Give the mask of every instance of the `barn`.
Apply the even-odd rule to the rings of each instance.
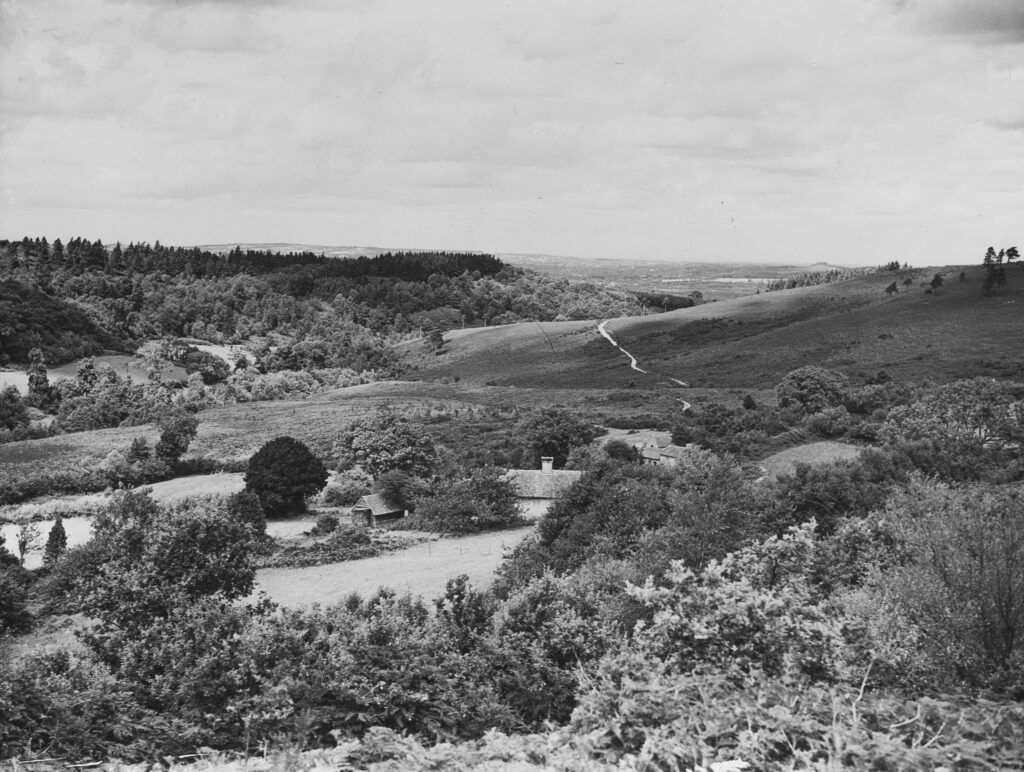
[[[352,508],[351,513],[351,521],[354,525],[372,527],[382,523],[392,522],[406,516],[406,510],[389,503],[382,494],[369,494],[360,498]]]

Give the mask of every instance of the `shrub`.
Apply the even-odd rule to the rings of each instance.
[[[510,483],[502,478],[502,472],[494,467],[484,467],[473,472],[471,477],[465,480],[441,483],[433,495],[418,499],[416,510],[416,524],[431,530],[446,532],[463,533],[508,527],[522,522],[515,493]]]
[[[264,510],[269,516],[284,516],[302,513],[306,510],[306,499],[323,488],[327,479],[327,473],[321,461],[301,442],[288,436],[282,436],[269,441],[250,458],[245,477],[246,488],[257,495]]]
[[[370,475],[358,469],[352,469],[336,474],[332,483],[325,488],[321,496],[321,503],[326,506],[351,506],[361,497],[371,492],[373,480]]]
[[[309,535],[314,536],[326,536],[336,531],[339,525],[339,520],[335,515],[325,514],[317,517],[314,527],[309,531]]]
[[[839,406],[825,409],[808,417],[806,425],[810,430],[821,436],[831,438],[843,436],[852,428],[854,422],[851,416],[844,407]]]
[[[164,719],[140,706],[126,685],[118,681],[105,666],[88,657],[61,650],[55,652],[35,655],[16,663],[9,672],[0,674],[0,757],[30,756],[45,747],[47,755],[73,760],[114,756],[124,759],[140,761],[144,758],[191,750],[182,738],[189,733],[187,728]]]

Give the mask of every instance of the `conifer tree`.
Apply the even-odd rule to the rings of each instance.
[[[44,550],[43,560],[45,565],[51,565],[57,561],[67,550],[67,539],[66,532],[63,525],[62,518],[58,515],[53,525],[50,530]]]

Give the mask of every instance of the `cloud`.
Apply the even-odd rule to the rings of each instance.
[[[988,228],[991,242],[1014,225],[1006,195],[1024,171],[1024,83],[1017,46],[995,32],[1009,6],[986,0],[994,11],[966,19],[946,0],[901,8],[854,0],[686,4],[665,1],[486,4],[468,1],[308,2],[49,0],[33,4],[0,0],[0,220],[19,230],[68,233],[69,222],[103,237],[184,242],[267,239],[601,254],[699,255],[725,258],[741,254],[790,260],[827,247],[833,260],[865,261],[931,231],[935,249],[952,252]]]
[[[906,14],[912,24],[923,30],[934,33],[972,38],[981,43],[1001,42],[1014,43],[1024,42],[1024,4],[1017,0],[930,0],[902,0],[896,4],[897,10]]]

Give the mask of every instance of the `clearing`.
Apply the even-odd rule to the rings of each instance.
[[[507,552],[533,531],[533,526],[428,542],[404,550],[375,557],[307,568],[274,568],[257,571],[256,592],[264,592],[275,602],[287,607],[294,607],[316,603],[326,607],[342,602],[351,593],[356,592],[366,598],[382,587],[389,587],[400,593],[411,593],[430,600],[443,594],[448,580],[462,574],[467,574],[473,586],[481,590],[491,584],[494,572]]]
[[[856,458],[865,448],[846,443],[831,441],[820,441],[806,444],[787,449],[766,458],[760,462],[766,478],[776,478],[785,474],[793,474],[798,463],[818,465],[838,460],[848,460]]]

